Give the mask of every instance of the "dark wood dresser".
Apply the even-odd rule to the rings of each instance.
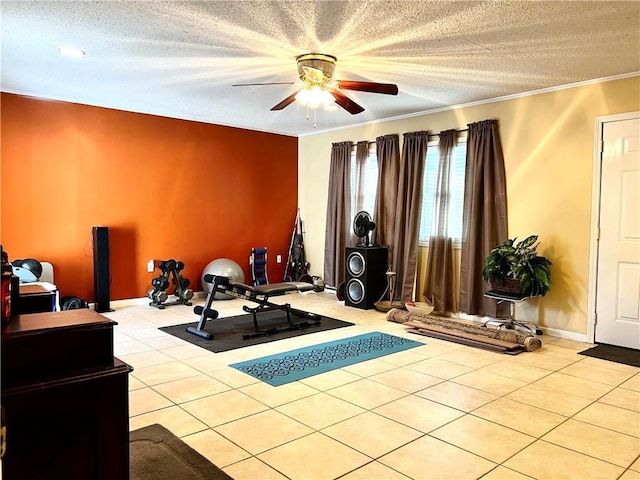
[[[88,308],[58,312],[40,313],[16,316],[2,328],[1,345],[1,388],[0,403],[4,411],[6,428],[6,451],[2,461],[2,479],[7,480],[30,479],[127,479],[129,474],[129,442],[128,375],[133,369],[113,356],[113,327],[116,323]]]

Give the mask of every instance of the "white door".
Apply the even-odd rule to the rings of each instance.
[[[598,249],[595,342],[640,349],[640,118],[629,119],[604,123],[602,135],[603,143],[601,170],[600,226],[600,238]]]

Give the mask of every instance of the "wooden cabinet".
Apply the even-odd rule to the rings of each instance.
[[[2,478],[6,480],[55,478],[76,479],[127,479],[129,473],[128,374],[133,369],[113,356],[113,322],[90,309],[73,310],[17,316],[2,328],[1,351],[2,389],[0,400],[5,413],[6,429],[6,451],[2,461]]]

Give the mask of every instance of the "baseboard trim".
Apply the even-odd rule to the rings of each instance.
[[[132,298],[134,299],[111,300],[110,305],[111,309],[123,308],[126,307],[140,305],[149,304],[149,298]],[[88,308],[95,310],[95,303],[90,303]]]
[[[545,335],[547,335],[563,339],[571,340],[584,343],[591,343],[588,339],[586,334],[582,334],[574,332],[558,329],[546,327],[540,327],[543,331]]]
[[[150,301],[149,297],[142,297],[138,298],[115,300],[111,300],[110,304],[111,308],[121,308],[130,306],[145,305],[149,305]],[[199,292],[194,292],[194,299],[206,298],[206,292],[202,291],[197,291]],[[95,309],[95,303],[88,304],[90,309]]]

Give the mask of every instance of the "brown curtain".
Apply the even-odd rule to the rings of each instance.
[[[376,226],[372,236],[375,245],[389,245],[389,264],[395,269],[392,260],[393,249],[392,244],[395,227],[395,214],[398,186],[400,163],[399,136],[394,134],[377,137],[376,142],[376,152],[378,167],[378,181],[376,195],[374,219]]]
[[[503,153],[496,120],[486,120],[468,125],[467,154],[465,180],[460,289],[460,310],[468,314],[485,316],[502,317],[508,315],[506,302],[497,305],[495,300],[483,297],[487,287],[482,278],[482,272],[484,261],[490,250],[507,239],[507,215],[506,180]]]
[[[369,148],[369,143],[365,141],[358,142],[356,147],[355,168],[355,190],[353,193],[353,198],[354,202],[352,203],[349,216],[351,220],[354,218],[356,213],[363,210],[365,191],[365,169],[364,167],[367,161]],[[349,228],[349,233],[350,245],[356,245],[359,239],[353,232],[353,228]],[[375,212],[367,212],[372,215]]]
[[[402,302],[411,301],[413,297],[417,260],[419,227],[421,215],[422,193],[422,186],[428,139],[428,133],[425,131],[404,133],[402,156],[399,173],[397,195],[395,202],[395,230],[392,243],[393,247],[392,262],[393,268],[397,273],[397,288]]]
[[[351,142],[332,143],[332,146],[326,224],[325,241],[324,276],[325,285],[337,288],[344,281],[345,269],[345,252],[346,242],[349,237],[348,231],[351,219],[350,174]]]
[[[431,231],[426,269],[425,284],[423,295],[439,312],[458,312],[458,295],[455,289],[455,264],[453,240],[448,233],[449,205],[451,197],[450,173],[457,132],[453,130],[448,130],[439,133],[439,159],[434,196]]]

